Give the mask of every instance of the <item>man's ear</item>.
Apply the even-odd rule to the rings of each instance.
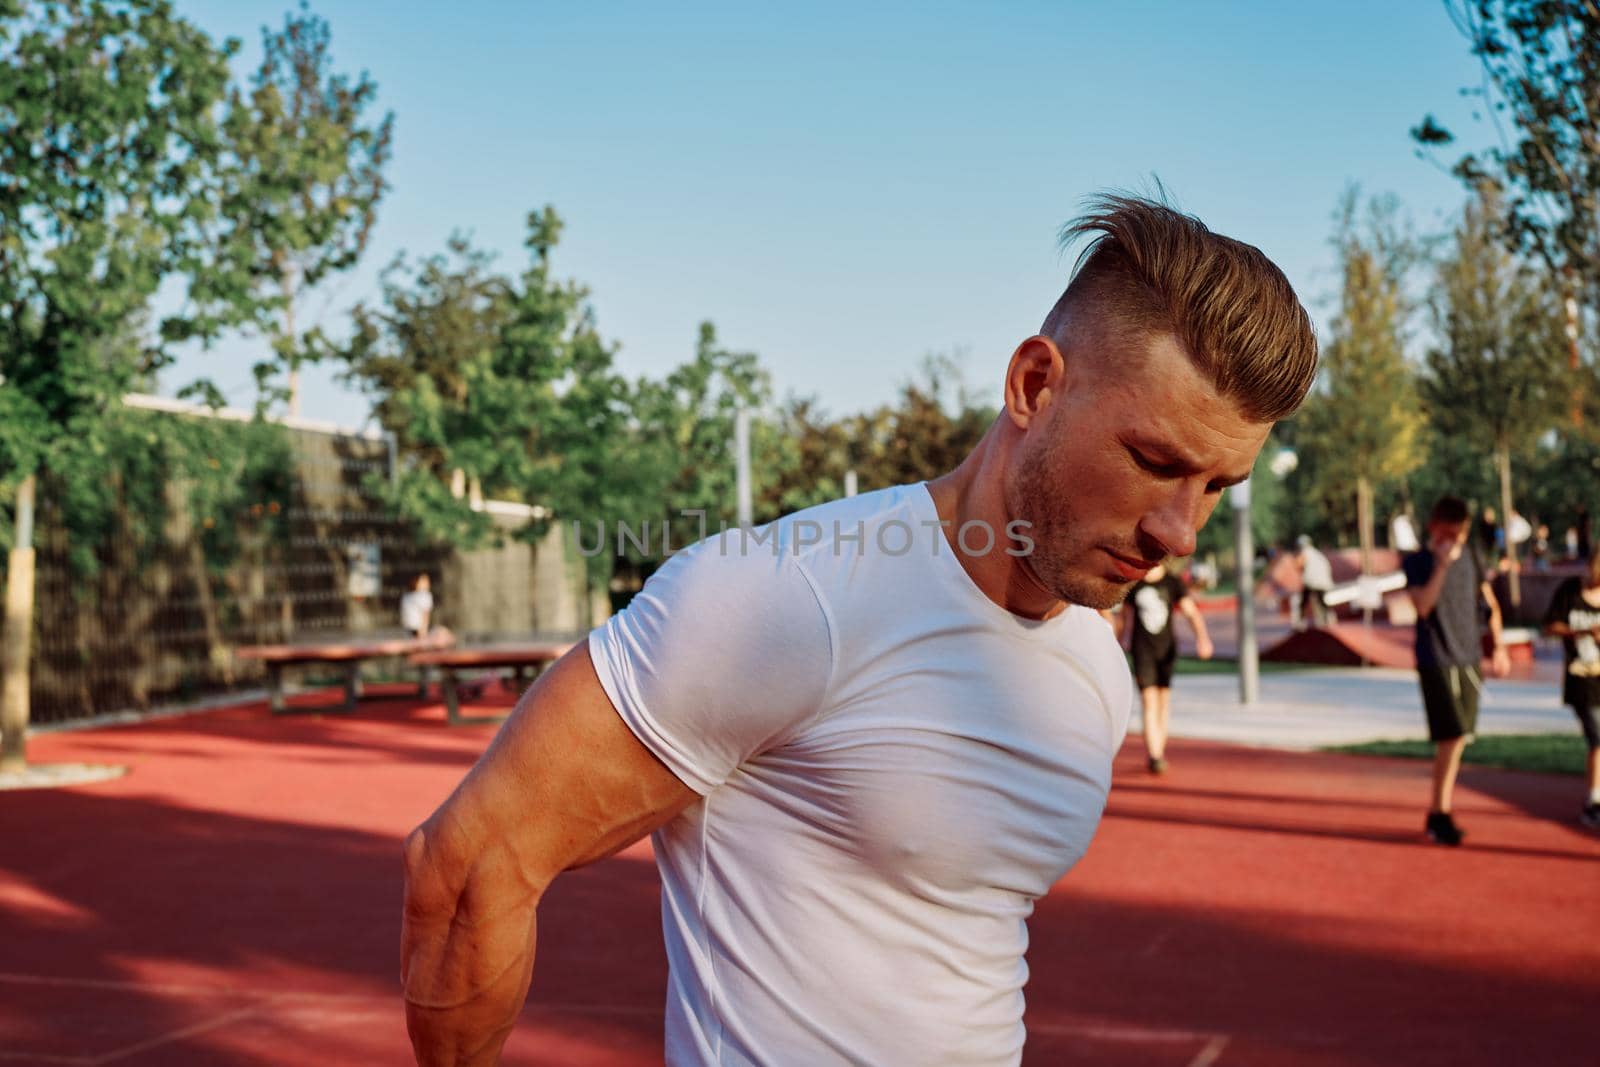
[[[1027,429],[1033,420],[1043,415],[1053,401],[1058,400],[1063,393],[1067,370],[1063,355],[1054,340],[1042,335],[1034,335],[1024,340],[1013,353],[1008,366],[1005,382],[1005,398],[1006,414],[1018,429]]]

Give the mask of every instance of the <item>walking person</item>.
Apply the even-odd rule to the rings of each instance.
[[[1453,793],[1463,750],[1476,734],[1481,688],[1482,634],[1479,605],[1487,605],[1492,671],[1497,677],[1509,673],[1509,657],[1502,640],[1500,607],[1475,553],[1469,549],[1470,511],[1460,497],[1444,496],[1435,504],[1427,525],[1429,545],[1402,560],[1408,592],[1416,609],[1415,653],[1420,687],[1431,740],[1435,746],[1430,806],[1424,830],[1434,843],[1458,846],[1465,836],[1452,817]]]
[[[1600,706],[1600,557],[1590,557],[1583,575],[1569,578],[1556,590],[1543,621],[1544,633],[1562,638],[1564,658],[1562,698],[1572,709],[1578,719],[1587,747],[1587,797],[1580,814],[1580,822],[1592,829],[1600,829],[1600,727],[1595,710]]]
[[[1165,752],[1170,720],[1172,683],[1178,651],[1173,616],[1181,613],[1194,631],[1198,658],[1209,661],[1214,650],[1202,615],[1182,578],[1159,565],[1151,569],[1132,590],[1123,609],[1125,618],[1123,639],[1132,653],[1134,678],[1140,694],[1143,734],[1149,772],[1163,775],[1168,767]]]
[[[1301,534],[1297,540],[1296,559],[1300,567],[1302,586],[1301,613],[1296,622],[1295,629],[1305,629],[1308,625],[1321,628],[1328,625],[1330,614],[1326,601],[1326,596],[1333,586],[1332,566],[1326,555],[1316,548],[1309,535]]]

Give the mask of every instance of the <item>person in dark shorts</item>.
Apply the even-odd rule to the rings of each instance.
[[[1479,609],[1480,601],[1487,606],[1492,648],[1492,672],[1499,677],[1509,672],[1509,657],[1502,641],[1500,608],[1476,554],[1469,549],[1470,513],[1463,499],[1446,495],[1435,504],[1428,522],[1428,547],[1407,555],[1403,561],[1408,592],[1417,610],[1415,653],[1423,702],[1435,751],[1431,805],[1424,827],[1431,841],[1458,846],[1464,836],[1451,815],[1453,791],[1464,746],[1475,736],[1481,687],[1482,632]]]
[[[1588,795],[1579,820],[1590,829],[1600,829],[1600,726],[1597,722],[1596,709],[1600,704],[1600,555],[1589,558],[1586,574],[1568,579],[1555,592],[1543,621],[1544,633],[1562,638],[1564,655],[1563,700],[1571,706],[1580,723],[1588,747],[1587,766]]]
[[[1141,695],[1143,734],[1150,772],[1163,774],[1168,766],[1164,754],[1170,716],[1171,684],[1178,652],[1172,615],[1182,613],[1195,632],[1197,653],[1201,659],[1209,659],[1214,651],[1202,615],[1181,578],[1157,564],[1131,590],[1124,605],[1124,639],[1132,654],[1134,676]]]

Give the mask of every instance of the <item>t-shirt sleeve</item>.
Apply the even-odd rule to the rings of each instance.
[[[1434,560],[1431,552],[1416,552],[1404,558],[1402,566],[1408,588],[1425,586],[1431,577],[1434,565]]]
[[[784,742],[820,709],[830,681],[834,657],[828,615],[808,576],[786,545],[743,547],[735,537],[709,539],[676,554],[653,575],[625,609],[589,634],[589,649],[599,679],[615,709],[634,734],[688,786],[704,796],[724,782],[747,760]]]

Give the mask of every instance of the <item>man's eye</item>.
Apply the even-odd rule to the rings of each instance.
[[[1158,476],[1168,478],[1181,477],[1182,471],[1174,464],[1158,462],[1135,449],[1129,449],[1130,453],[1138,466]]]

